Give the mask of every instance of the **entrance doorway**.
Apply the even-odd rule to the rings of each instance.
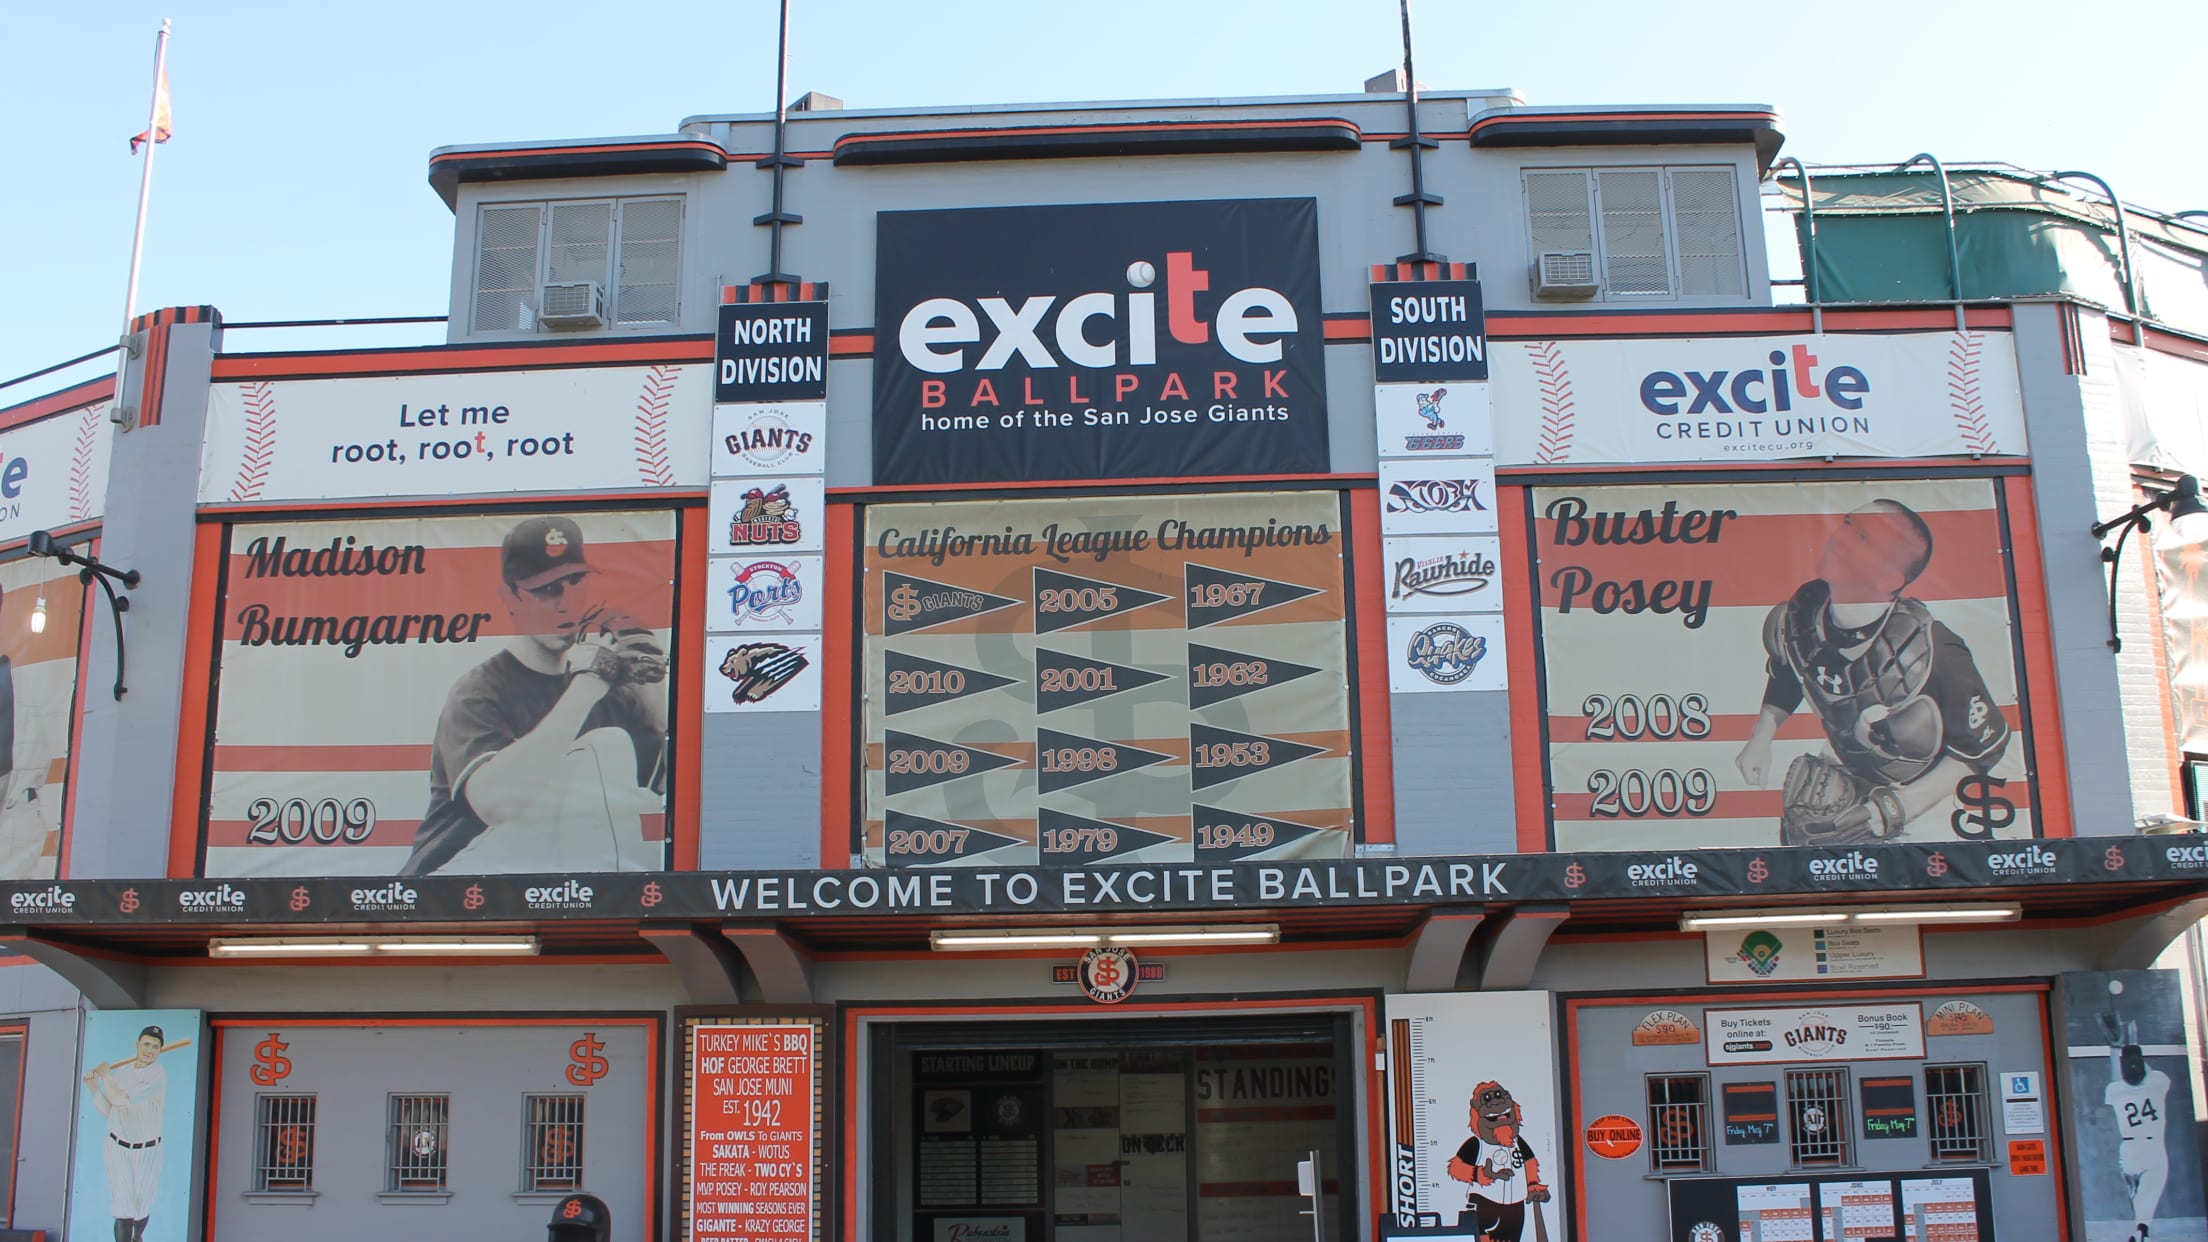
[[[990,1023],[904,1022],[871,1028],[872,1237],[908,1242],[1295,1242],[1317,1236],[1297,1183],[1297,1164],[1317,1152],[1323,1185],[1322,1217],[1326,1242],[1356,1237],[1356,1170],[1342,1163],[1354,1151],[1357,1106],[1350,1021],[1345,1014],[1288,1017],[1000,1021]]]

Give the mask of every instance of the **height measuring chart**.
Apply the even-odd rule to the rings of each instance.
[[[868,509],[864,576],[867,858],[886,865],[1057,864],[1347,857],[1353,836],[1341,503],[1336,492],[880,505]]]
[[[1386,999],[1391,1140],[1388,1197],[1398,1226],[1458,1226],[1460,1213],[1480,1211],[1474,1195],[1524,1202],[1527,1213],[1542,1219],[1526,1221],[1525,1239],[1562,1236],[1559,1206],[1566,1201],[1551,1024],[1551,995],[1545,992],[1500,992],[1475,994],[1395,994]],[[1449,1175],[1452,1159],[1492,1169],[1497,1176],[1486,1188],[1474,1187]]]

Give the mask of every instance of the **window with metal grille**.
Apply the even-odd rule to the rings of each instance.
[[[1988,1082],[1988,1074],[1983,1063],[1929,1065],[1925,1066],[1926,1100],[1931,1157],[1938,1161],[1987,1162],[1991,1160]]]
[[[450,1096],[438,1095],[393,1095],[388,1098],[387,1158],[387,1192],[410,1192],[442,1191],[448,1189],[447,1131]]]
[[[257,1162],[254,1189],[259,1192],[311,1191],[313,1182],[316,1099],[314,1095],[281,1094],[256,1095]]]
[[[1647,1079],[1648,1109],[1648,1137],[1652,1168],[1659,1172],[1703,1172],[1710,1168],[1709,1077],[1702,1074],[1651,1076]]]
[[[580,1095],[527,1095],[525,1101],[523,1190],[528,1191],[562,1191],[580,1189],[583,1184],[584,1097]]]
[[[1789,1120],[1792,1161],[1795,1166],[1843,1166],[1849,1163],[1851,1126],[1848,1114],[1849,1086],[1847,1071],[1840,1069],[1802,1069],[1785,1071],[1786,1106]]]
[[[479,209],[473,307],[470,322],[475,333],[538,332],[542,290],[546,285],[597,286],[611,325],[671,325],[678,320],[682,199],[653,198],[486,205]]]
[[[1537,264],[1541,253],[1593,254],[1603,299],[1633,300],[1690,296],[1744,296],[1746,283],[1735,175],[1732,168],[1640,168],[1526,170],[1523,175],[1530,248]]]

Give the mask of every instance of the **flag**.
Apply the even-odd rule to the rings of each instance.
[[[150,140],[157,143],[164,143],[170,139],[172,131],[172,121],[170,93],[164,68],[159,74],[155,93],[153,130],[138,134],[130,139],[131,154],[136,155],[143,144]]]

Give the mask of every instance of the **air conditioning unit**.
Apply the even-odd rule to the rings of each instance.
[[[540,291],[538,323],[549,329],[578,329],[603,327],[606,321],[604,291],[594,282],[544,284]]]
[[[1599,288],[1595,267],[1595,255],[1591,252],[1541,252],[1537,257],[1534,273],[1534,292],[1536,297],[1543,300],[1586,299],[1597,295]]]

